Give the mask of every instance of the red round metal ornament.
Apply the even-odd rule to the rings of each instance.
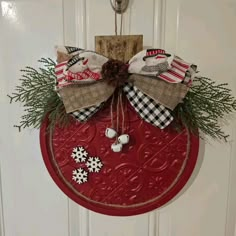
[[[128,102],[126,102],[125,122],[126,132],[130,137],[129,143],[123,146],[122,152],[118,153],[114,153],[110,148],[115,139],[108,139],[105,135],[106,128],[110,127],[110,109],[109,105],[105,107],[98,112],[86,123],[80,123],[74,120],[68,127],[64,128],[57,127],[53,130],[48,130],[48,121],[43,122],[40,132],[40,139],[42,154],[47,168],[51,176],[60,189],[69,197],[79,204],[91,210],[104,214],[118,216],[127,216],[141,214],[155,209],[165,204],[177,195],[187,182],[193,171],[197,160],[199,145],[199,138],[191,134],[185,129],[178,133],[170,126],[162,130],[151,125],[141,119]],[[71,156],[73,148],[81,146],[88,152],[88,157],[98,157],[101,161],[103,165],[99,172],[88,172],[88,178],[87,182],[79,184],[72,179],[73,171],[81,168],[87,171],[87,167],[85,162],[76,163]]]

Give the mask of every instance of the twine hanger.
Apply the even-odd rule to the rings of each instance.
[[[119,134],[119,126],[120,120],[119,118],[120,114],[120,110],[121,108],[122,120],[122,124],[121,133],[122,135],[125,131],[125,117],[123,103],[122,95],[122,91],[119,87],[118,90],[118,92],[116,108],[117,115],[116,122],[116,130]],[[112,97],[110,112],[111,112],[111,125],[113,129],[115,128],[114,121],[113,111],[114,99],[114,93]],[[121,12],[120,23],[120,36],[122,35],[123,27],[123,11]],[[118,33],[117,14],[117,11],[115,11],[115,34],[117,37]],[[116,143],[118,143],[118,136],[116,136]],[[117,7],[117,1],[115,1],[115,7]]]
[[[116,129],[117,133],[121,133],[119,132],[120,130],[122,135],[123,134],[125,133],[125,115],[123,103],[123,98],[122,91],[120,88],[117,93],[116,110]],[[115,129],[114,118],[113,110],[115,95],[113,94],[111,102],[110,110],[111,124],[112,129]],[[121,131],[120,129],[120,110],[121,112],[122,120]],[[118,136],[116,136],[116,142],[114,143],[118,143]]]
[[[116,131],[117,135],[116,136],[115,144],[118,144],[119,142],[118,138],[119,134],[124,134],[125,130],[125,115],[123,101],[122,87],[118,86],[117,89],[117,90],[112,96],[110,108],[111,128]],[[115,11],[115,27],[114,25],[115,31],[115,35],[118,36],[118,24],[117,15],[117,11]],[[119,35],[122,36],[123,26],[123,11],[121,11],[120,24],[120,33]],[[113,108],[115,104],[116,113],[116,119],[114,119],[114,110]],[[117,1],[115,1],[115,9],[117,6]],[[121,117],[121,128],[120,125],[120,115]],[[114,120],[117,123],[115,124],[114,125]]]

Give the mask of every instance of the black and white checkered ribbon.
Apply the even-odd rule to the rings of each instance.
[[[140,116],[143,119],[147,122],[161,129],[163,129],[167,126],[172,122],[173,118],[169,110],[162,105],[158,103],[157,104],[154,100],[143,93],[136,87],[130,84],[126,84],[123,88],[123,90],[125,93],[129,101],[134,108],[135,110]],[[102,104],[79,110],[72,113],[72,116],[76,119],[81,122],[85,122],[89,119],[102,107],[104,103],[102,103]]]
[[[169,110],[162,105],[154,101],[154,100],[143,93],[136,87],[130,84],[126,84],[123,89],[129,101],[134,108],[135,110],[140,116],[143,119],[147,122],[161,129],[163,129],[167,126],[172,122],[173,118]]]
[[[86,108],[76,111],[72,112],[71,115],[77,120],[81,122],[85,122],[89,119],[99,110],[100,110],[104,103],[102,103],[96,106],[93,106]]]

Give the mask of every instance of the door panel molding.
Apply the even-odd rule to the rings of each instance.
[[[86,0],[64,0],[64,34],[65,44],[68,45],[75,46],[86,49],[87,45],[87,23]],[[80,206],[76,203],[68,198],[68,223],[69,227],[68,231],[69,231],[68,235],[71,236],[79,235],[82,236],[89,236],[89,210],[86,209]]]
[[[225,232],[225,236],[229,236],[233,235],[236,236],[236,203],[235,205],[236,193],[235,183],[236,177],[236,147],[235,143],[236,137],[236,125],[234,125],[232,133],[232,137],[230,145],[231,152],[230,159],[229,177],[228,186],[228,193],[227,210],[226,219]]]
[[[76,6],[76,0],[62,0],[62,5],[63,23],[63,43],[69,46],[74,46],[76,42],[75,41],[76,35],[76,31],[75,31],[77,16],[78,16],[76,10],[75,12]]]
[[[86,0],[75,0],[75,30],[76,46],[86,49],[87,47],[87,17],[86,4]]]
[[[76,203],[69,199],[68,200],[68,206],[69,216],[68,220],[69,224],[69,236],[73,236],[77,235],[82,236],[88,236],[90,235],[89,224],[90,218],[89,214],[89,210],[86,209],[80,206]]]
[[[178,48],[178,44],[179,24],[179,18],[180,14],[181,0],[165,0],[163,4],[164,5],[162,8],[164,13],[162,13],[163,19],[163,25],[164,30],[162,31],[163,35],[162,37],[163,47],[168,51],[172,53],[177,53]],[[168,10],[168,17],[167,14],[167,8]],[[168,33],[167,31],[166,29],[168,29]],[[174,44],[172,43],[175,42]]]
[[[2,185],[2,181],[1,168],[1,164],[0,167],[0,236],[5,236],[5,232],[4,217],[3,202],[3,198]]]
[[[153,15],[154,26],[153,33],[153,45],[151,45],[155,48],[165,48],[165,27],[166,9],[166,1],[164,0],[154,0],[153,5],[154,12]]]
[[[153,211],[149,213],[148,214],[148,236],[159,236],[159,214],[157,210]]]

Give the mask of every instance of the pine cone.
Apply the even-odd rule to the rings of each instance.
[[[110,59],[105,63],[103,64],[101,74],[104,80],[106,80],[108,84],[110,84],[114,86],[115,87],[119,87],[123,85],[127,80],[129,76],[128,69],[128,65],[118,60]]]

